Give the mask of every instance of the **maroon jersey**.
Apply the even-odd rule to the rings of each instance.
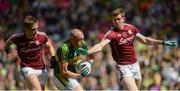
[[[29,39],[24,35],[26,34],[22,33],[14,34],[11,38],[12,41],[15,45],[16,43],[18,54],[21,60],[21,64],[20,62],[21,67],[31,67],[35,69],[43,69],[45,66],[42,59],[42,53],[43,45],[47,42],[48,38],[46,34],[42,32],[37,32],[36,36],[31,39]]]
[[[133,42],[136,34],[139,32],[137,28],[132,25],[126,24],[125,24],[123,29],[121,30],[120,31],[115,28],[113,28],[105,35],[105,39],[106,38],[112,41],[110,41],[110,45],[112,52],[113,59],[120,65],[124,65],[131,64],[135,63],[137,61],[134,49]]]

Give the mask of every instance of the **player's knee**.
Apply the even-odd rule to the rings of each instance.
[[[127,76],[129,77],[124,77],[124,79],[122,79],[123,85],[124,86],[126,90],[138,90],[138,88],[136,84],[135,79],[133,77]]]

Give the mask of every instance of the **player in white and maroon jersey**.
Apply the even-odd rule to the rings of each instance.
[[[105,45],[110,44],[110,45],[112,52],[113,59],[117,62],[117,67],[119,74],[120,79],[123,85],[126,90],[138,90],[140,89],[141,79],[141,75],[139,66],[134,49],[134,45],[133,44],[134,40],[137,40],[141,42],[142,43],[150,45],[160,45],[171,46],[175,46],[178,44],[174,41],[166,41],[158,40],[143,36],[143,35],[139,33],[138,29],[134,26],[129,24],[124,23],[125,21],[125,13],[123,9],[121,8],[119,8],[112,11],[113,21],[112,19],[113,25],[113,26],[106,34],[102,40],[87,51],[82,49],[79,49],[78,52],[82,54],[92,54],[101,51]]]
[[[48,38],[48,37],[45,33],[41,32],[38,31],[38,22],[35,17],[30,16],[26,16],[24,20],[24,33],[18,33],[11,36],[6,42],[6,51],[12,43],[16,45],[18,54],[21,60],[20,66],[21,68],[21,72],[25,79],[26,84],[29,90],[42,90],[44,89],[44,85],[46,82],[48,77],[47,72],[47,71],[45,68],[45,64],[43,63],[42,56],[42,51],[44,46],[46,46],[49,48],[51,56],[54,56],[55,54],[54,49]]]

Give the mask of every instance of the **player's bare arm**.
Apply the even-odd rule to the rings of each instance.
[[[47,43],[46,44],[46,45],[48,48],[51,55],[51,56],[55,56],[55,50],[50,40],[48,39]]]
[[[59,65],[61,72],[60,74],[62,77],[75,78],[81,77],[81,74],[75,73],[68,70],[68,62],[65,63],[61,64],[63,63],[59,63]]]
[[[177,46],[177,42],[175,41],[169,41],[157,40],[152,38],[146,37],[139,33],[137,33],[135,38],[139,41],[145,44],[152,45],[158,45],[171,46]]]
[[[102,51],[102,50],[106,45],[110,43],[110,40],[105,38],[103,40],[102,39],[100,43],[98,43],[88,50],[88,53],[89,55]]]
[[[13,38],[11,37],[6,41],[5,48],[7,54],[9,50],[11,44],[13,44],[13,41],[11,39]]]
[[[147,45],[162,45],[163,40],[162,42],[162,40],[158,40],[150,38],[151,37],[146,37],[139,33],[137,33],[135,38],[140,42]]]
[[[50,61],[50,66],[48,67],[53,68],[55,64],[55,50],[52,44],[50,39],[49,38],[45,45],[48,49],[51,56]]]

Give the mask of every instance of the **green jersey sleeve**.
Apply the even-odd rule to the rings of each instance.
[[[58,47],[56,55],[57,57],[58,62],[63,63],[67,62],[67,58],[69,51],[68,46],[67,48],[66,44],[62,44],[62,45]]]
[[[82,47],[83,49],[88,50],[88,47],[86,42],[84,41],[83,40]]]

